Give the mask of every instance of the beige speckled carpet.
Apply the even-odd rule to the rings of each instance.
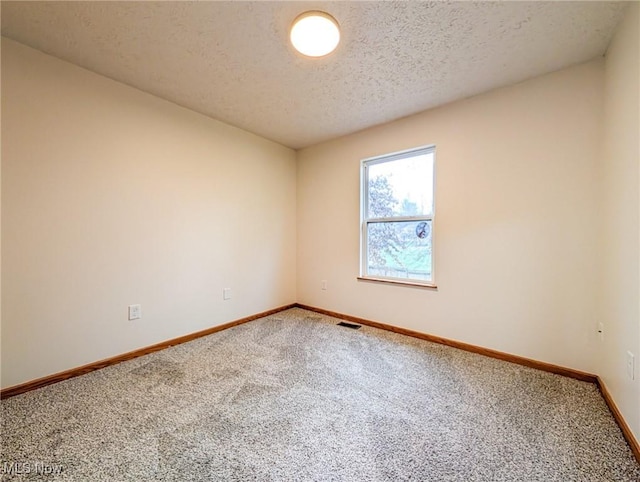
[[[292,309],[197,340],[2,401],[2,480],[149,481],[271,480],[356,481],[640,481],[640,470],[595,385],[366,327],[356,330],[336,326],[337,320],[298,309]]]

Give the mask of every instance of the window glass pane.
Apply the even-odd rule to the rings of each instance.
[[[433,211],[433,164],[434,160],[433,151],[411,157],[387,162],[376,163],[368,165],[368,218],[401,216],[431,215]]]
[[[367,242],[367,275],[372,276],[402,278],[420,280],[432,280],[432,248],[431,221],[411,221],[409,222],[397,222],[369,223],[367,227],[368,231]]]

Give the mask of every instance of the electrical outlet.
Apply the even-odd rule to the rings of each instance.
[[[140,304],[137,304],[133,305],[129,305],[128,308],[128,319],[131,320],[136,320],[141,318],[142,317],[141,306]]]
[[[635,379],[635,357],[633,353],[629,351],[627,353],[626,368],[628,377],[633,380]]]
[[[604,323],[600,322],[599,321],[597,330],[599,339],[600,341],[604,341]]]
[[[230,288],[224,288],[223,291],[223,300],[229,300],[231,299],[232,291]]]
[[[321,283],[321,289],[323,290],[327,290],[327,280],[322,280]]]

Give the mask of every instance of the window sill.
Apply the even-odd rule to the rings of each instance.
[[[397,280],[377,278],[373,277],[360,277],[360,276],[356,278],[359,281],[371,282],[409,286],[419,288],[423,288],[428,289],[437,290],[437,285],[433,284],[410,281]]]

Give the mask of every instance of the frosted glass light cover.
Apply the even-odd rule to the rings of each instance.
[[[304,55],[311,57],[320,57],[329,54],[335,50],[340,40],[340,32],[339,27],[335,19],[331,16],[323,12],[314,11],[307,12],[297,17],[292,26],[290,34],[290,40],[295,49]]]

